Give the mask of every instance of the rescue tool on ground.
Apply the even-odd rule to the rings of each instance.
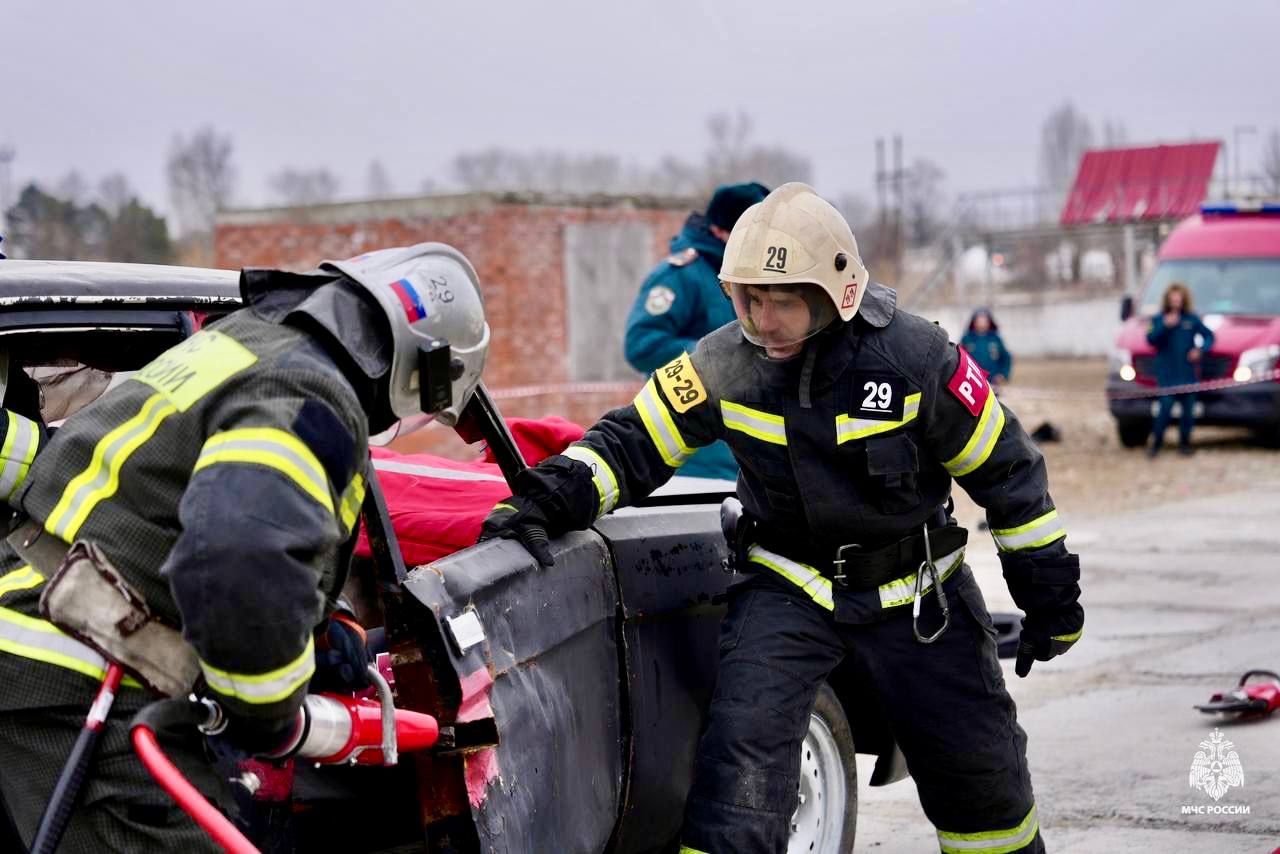
[[[1242,675],[1235,690],[1214,693],[1208,702],[1194,707],[1206,714],[1218,714],[1229,719],[1249,719],[1269,716],[1280,707],[1280,674],[1266,670],[1250,670]],[[1258,681],[1249,681],[1258,677],[1264,677]]]

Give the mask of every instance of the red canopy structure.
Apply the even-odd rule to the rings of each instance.
[[[1083,156],[1072,188],[1063,207],[1060,222],[1063,226],[1100,223],[1122,223],[1177,219],[1196,213],[1206,194],[1220,146],[1219,141],[1186,144],[1088,151]]]

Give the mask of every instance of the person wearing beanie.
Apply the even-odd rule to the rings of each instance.
[[[626,322],[625,358],[637,371],[647,374],[693,350],[700,338],[735,319],[733,306],[722,292],[718,278],[727,237],[743,211],[767,197],[768,189],[756,182],[721,185],[714,191],[704,213],[691,212],[680,233],[670,240],[671,254],[646,277]],[[723,441],[700,450],[682,467],[681,475],[733,479],[739,469]]]

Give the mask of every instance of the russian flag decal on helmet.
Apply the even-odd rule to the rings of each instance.
[[[406,277],[392,283],[390,287],[397,295],[405,311],[406,316],[410,324],[414,323],[426,317],[428,313],[418,293],[411,282]]]

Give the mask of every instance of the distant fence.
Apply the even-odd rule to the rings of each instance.
[[[1119,325],[1119,297],[1108,297],[1065,301],[996,305],[992,309],[999,325],[999,330],[1006,346],[1015,357],[1104,357],[1110,354]],[[938,305],[911,309],[928,319],[937,321],[957,343],[965,332],[973,306]]]

